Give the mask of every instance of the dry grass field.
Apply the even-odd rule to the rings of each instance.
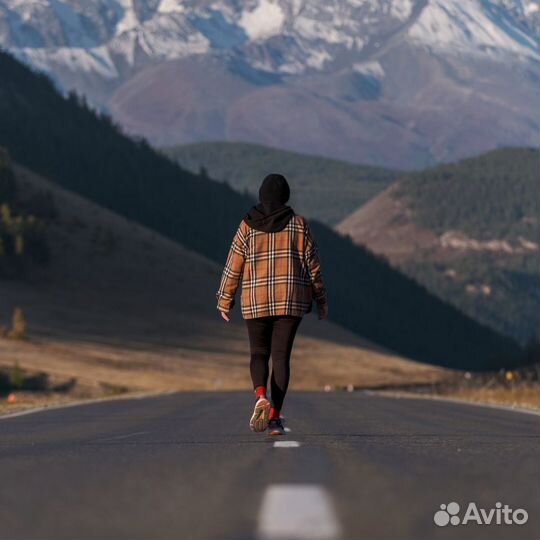
[[[501,404],[516,407],[520,407],[540,410],[540,383],[528,385],[521,385],[510,388],[482,388],[476,389],[464,388],[447,394],[448,397],[470,401],[495,404]]]

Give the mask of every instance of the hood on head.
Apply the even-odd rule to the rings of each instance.
[[[260,203],[250,209],[244,219],[251,228],[265,232],[278,232],[284,229],[295,212],[286,204],[290,196],[290,189],[287,181],[283,175],[279,174],[270,174],[265,177],[259,190],[259,197]]]
[[[262,204],[275,206],[280,205],[285,205],[288,201],[290,197],[290,189],[287,180],[283,175],[274,173],[266,176],[263,181],[259,190],[259,200]]]

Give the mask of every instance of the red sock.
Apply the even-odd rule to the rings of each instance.
[[[272,407],[270,410],[270,414],[269,419],[272,420],[279,419],[280,417],[280,409],[279,409]]]
[[[257,399],[261,397],[267,398],[266,397],[266,387],[264,386],[257,386],[254,391],[255,391],[255,395]]]

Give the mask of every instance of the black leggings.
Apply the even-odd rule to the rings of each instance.
[[[289,382],[290,372],[290,357],[296,332],[301,321],[301,317],[287,316],[270,316],[246,320],[249,338],[251,354],[250,369],[254,388],[267,385],[269,373],[269,359],[272,354],[271,394],[273,406],[281,410]]]

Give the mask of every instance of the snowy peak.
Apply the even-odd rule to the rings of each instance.
[[[533,26],[527,28],[523,17],[531,16],[538,10],[538,4],[531,2],[512,2],[516,6],[521,6],[521,10],[514,13],[505,7],[503,3],[485,1],[479,2],[456,0],[430,0],[408,32],[413,41],[418,44],[455,53],[470,53],[476,55],[488,55],[495,56],[500,53],[510,54],[520,57],[539,58],[539,38],[532,32]],[[517,15],[521,15],[521,20]]]
[[[138,61],[162,61],[204,53],[220,54],[227,51],[255,69],[290,75],[311,71],[331,70],[347,61],[368,60],[390,39],[398,38],[419,46],[447,54],[485,55],[506,60],[507,56],[539,59],[540,13],[538,2],[530,0],[252,0],[241,2],[230,0],[93,0],[2,0],[0,4],[0,44],[31,63],[46,69],[48,57],[54,65],[63,64],[69,69],[92,71],[103,77],[116,77],[120,71],[116,66],[119,61],[133,66]]]
[[[250,40],[259,40],[268,38],[282,33],[286,17],[285,13],[279,5],[269,0],[260,0],[254,9],[243,11],[238,20],[238,24],[243,29]]]
[[[160,13],[182,13],[184,10],[184,8],[181,0],[161,0],[158,7],[157,12]]]

